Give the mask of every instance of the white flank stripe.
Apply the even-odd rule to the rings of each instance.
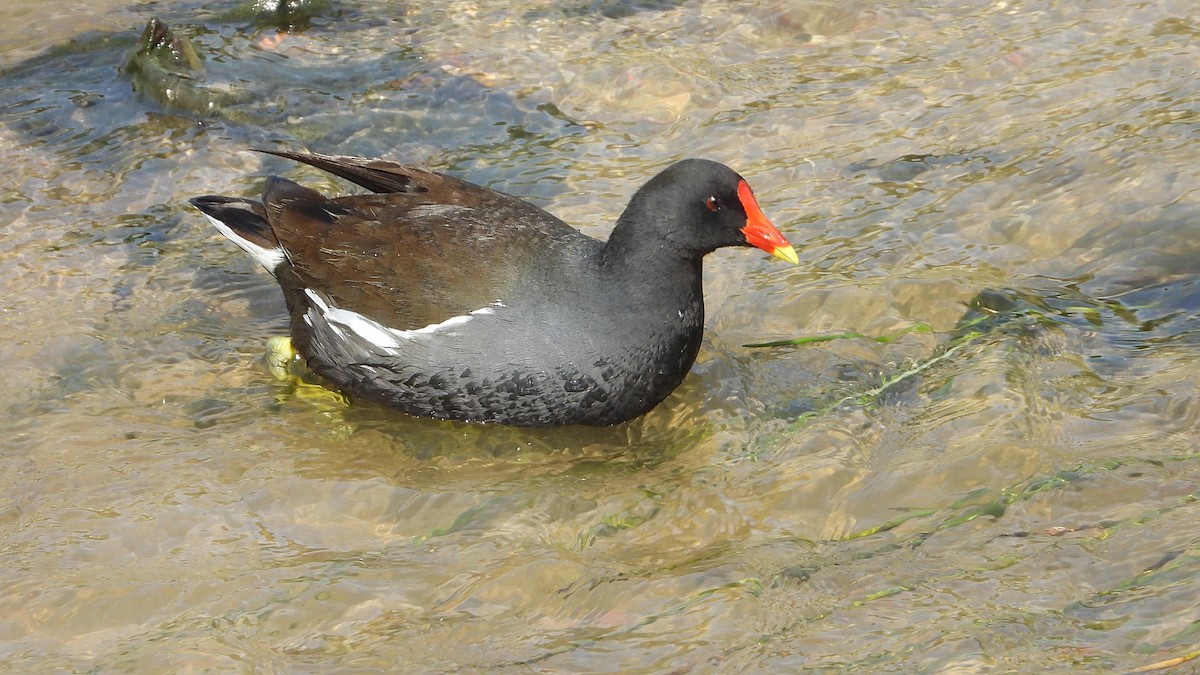
[[[249,241],[240,236],[226,224],[206,214],[202,214],[208,219],[217,230],[245,251],[268,270],[273,273],[276,267],[285,260],[286,255],[283,247],[269,248],[264,248]]]
[[[312,311],[316,311],[330,326],[333,330],[344,336],[343,328],[352,332],[360,338],[381,349],[393,352],[401,346],[402,342],[414,339],[422,335],[430,335],[463,325],[477,316],[495,314],[494,307],[504,307],[500,300],[487,307],[472,311],[467,315],[455,316],[439,323],[431,324],[420,329],[402,330],[391,328],[354,311],[331,306],[316,292],[311,289],[304,289],[313,306]],[[312,325],[307,316],[305,321]]]

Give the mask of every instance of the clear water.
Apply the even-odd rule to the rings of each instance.
[[[1194,661],[1200,570],[1199,502],[1200,210],[1200,18],[1191,0],[1092,2],[445,2],[337,2],[303,30],[282,36],[220,2],[74,3],[13,1],[0,11],[0,364],[0,547],[0,656],[12,671],[191,672],[471,671],[774,672],[825,670],[952,672],[1122,671]],[[602,237],[633,189],[665,164],[689,155],[724,160],[750,179],[765,210],[801,251],[796,269],[748,251],[721,251],[707,261],[708,338],[684,387],[647,417],[615,428],[536,431],[425,422],[312,397],[273,380],[261,359],[266,338],[284,331],[287,319],[275,283],[184,204],[197,193],[256,195],[266,174],[279,172],[330,192],[350,189],[318,173],[244,151],[269,144],[413,161],[524,196]],[[203,114],[149,100],[121,69],[151,15],[192,39],[205,64],[192,84],[221,103]],[[773,349],[744,344],[844,333],[868,335]],[[987,311],[967,309],[984,292]]]

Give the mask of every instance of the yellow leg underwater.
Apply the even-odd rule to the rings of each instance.
[[[304,366],[299,354],[294,348],[288,336],[277,336],[269,339],[266,346],[266,355],[267,364],[273,376],[280,381],[290,381],[293,386],[292,394],[298,399],[316,403],[341,407],[349,404],[344,395],[313,383],[306,381],[303,375],[308,372]]]
[[[277,336],[269,339],[266,346],[266,358],[269,369],[273,376],[282,381],[291,378],[291,363],[298,359],[299,355],[292,345],[290,337],[286,336]]]

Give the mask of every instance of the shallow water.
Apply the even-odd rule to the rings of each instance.
[[[0,11],[0,144],[7,162],[0,180],[0,439],[0,543],[0,655],[12,671],[715,671],[1036,672],[1194,665],[1200,584],[1198,396],[1200,341],[1200,82],[1200,20],[1191,1],[1051,3],[765,2],[335,3],[305,30],[282,36],[230,12],[232,4],[171,1],[148,4],[17,2]],[[593,235],[603,236],[633,188],[684,155],[721,159],[749,178],[765,210],[798,247],[802,264],[794,269],[750,251],[720,251],[706,262],[707,338],[698,363],[679,391],[645,418],[613,428],[533,431],[427,422],[325,399],[274,381],[261,359],[265,340],[287,327],[281,297],[272,279],[186,207],[185,198],[204,193],[255,195],[273,171],[331,192],[350,189],[318,173],[243,151],[279,145],[415,161],[530,198]],[[151,15],[191,38],[206,61],[195,83],[222,103],[204,115],[150,101],[120,70]],[[744,344],[843,333],[868,335],[769,349]]]

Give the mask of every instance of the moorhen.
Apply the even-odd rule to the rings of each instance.
[[[263,151],[321,168],[376,193],[332,198],[279,177],[268,177],[261,201],[209,195],[189,200],[225,235],[275,275],[288,303],[292,344],[313,371],[346,393],[423,417],[526,426],[609,425],[635,418],[652,409],[679,385],[695,360],[703,334],[702,257],[720,247],[754,246],[795,264],[796,252],[762,212],[747,182],[730,168],[711,160],[685,159],[664,170],[635,192],[606,243],[585,235],[540,208],[518,198],[445,175],[381,160],[289,152]]]

